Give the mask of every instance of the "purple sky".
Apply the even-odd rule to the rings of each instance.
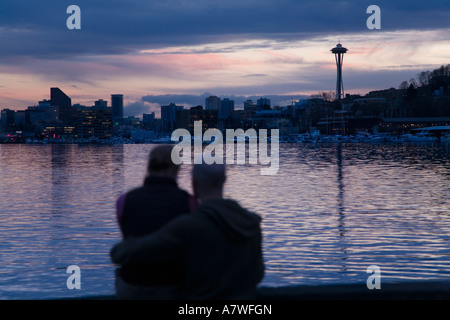
[[[450,5],[448,1],[379,1],[375,3],[362,1],[229,0],[225,1],[161,1],[113,0],[65,2],[60,0],[42,1],[8,0],[0,2],[0,108],[24,109],[40,100],[49,98],[50,87],[58,86],[72,98],[73,103],[92,105],[96,99],[110,100],[110,94],[124,93],[127,115],[137,115],[154,110],[159,112],[159,105],[170,101],[187,106],[204,102],[204,93],[235,97],[238,104],[247,97],[272,96],[275,104],[321,91],[332,91],[335,87],[336,69],[334,58],[329,50],[340,41],[349,51],[344,60],[344,86],[346,92],[363,94],[371,90],[397,87],[403,81],[414,77],[421,71],[434,69],[441,65],[450,63]],[[67,6],[75,4],[81,8],[81,30],[70,30],[66,28]],[[369,30],[366,26],[367,6],[377,4],[381,9],[381,30]]]

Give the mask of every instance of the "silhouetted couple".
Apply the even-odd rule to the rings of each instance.
[[[148,173],[143,186],[135,189],[120,197],[117,203],[118,220],[124,239],[113,247],[111,254],[112,262],[120,264],[116,276],[116,291],[118,299],[254,299],[257,284],[263,279],[264,267],[261,246],[262,239],[260,223],[260,217],[241,207],[236,201],[223,198],[223,189],[226,177],[224,165],[193,165],[192,182],[194,197],[178,187],[176,180],[179,167],[173,163],[171,156],[172,146],[163,145],[155,148],[151,153],[148,168]]]

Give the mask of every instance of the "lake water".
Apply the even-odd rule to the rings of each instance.
[[[284,144],[280,145],[280,168],[275,176],[260,176],[260,165],[229,165],[225,193],[263,217],[263,245],[266,274],[261,286],[277,286],[299,284],[365,283],[369,274],[365,272],[370,265],[380,266],[382,282],[436,279],[450,280],[450,144]],[[109,257],[110,248],[121,239],[116,221],[114,203],[119,194],[142,184],[148,155],[153,145],[0,145],[0,299],[36,299],[114,294],[114,268]],[[69,290],[66,285],[69,265],[78,265],[81,270],[81,290]],[[178,184],[190,192],[190,166],[182,165]]]

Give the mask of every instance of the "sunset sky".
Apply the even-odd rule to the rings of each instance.
[[[334,58],[330,51],[339,41],[350,50],[345,56],[343,77],[345,93],[363,93],[373,90],[397,87],[403,81],[415,77],[419,71],[431,70],[450,63],[450,4],[449,0],[435,1],[355,1],[241,0],[140,1],[136,0],[53,0],[47,1],[1,0],[0,8],[0,108],[23,109],[49,97],[50,87],[58,86],[72,98],[72,103],[91,105],[98,99],[110,100],[111,94],[124,93],[126,115],[138,115],[144,112],[159,111],[159,105],[168,101],[189,106],[204,101],[204,93],[222,96],[235,96],[237,104],[246,97],[280,96],[277,102],[283,103],[283,95],[289,95],[289,99],[335,89],[336,69]],[[381,9],[381,30],[370,30],[366,27],[367,7],[376,3]],[[66,27],[67,7],[74,4],[81,8],[81,30],[70,30]]]

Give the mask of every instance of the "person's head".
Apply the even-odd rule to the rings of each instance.
[[[172,160],[171,155],[173,147],[172,145],[159,145],[151,151],[148,163],[147,172],[147,176],[161,176],[170,177],[176,179],[179,169],[179,165],[174,164]]]
[[[201,201],[211,198],[222,198],[224,185],[226,178],[225,165],[221,164],[207,164],[204,163],[200,164],[194,164],[192,172],[192,176],[193,188],[195,196]]]

